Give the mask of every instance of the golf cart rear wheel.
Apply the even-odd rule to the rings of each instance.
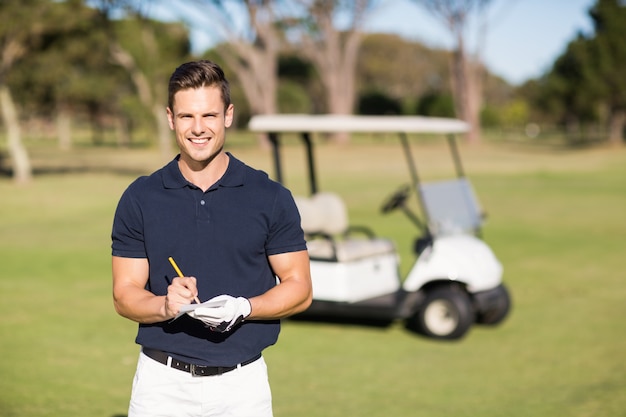
[[[462,338],[467,332],[475,320],[475,316],[469,295],[462,288],[456,287],[440,287],[434,289],[427,293],[426,297],[419,310],[411,317],[407,321],[407,327],[413,330],[432,338],[453,340]]]

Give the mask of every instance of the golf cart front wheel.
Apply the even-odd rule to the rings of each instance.
[[[481,307],[478,308],[478,312],[476,320],[477,323],[485,325],[496,325],[502,322],[509,314],[511,307],[511,298],[507,288],[504,284],[503,284],[487,292],[488,301],[482,303]],[[483,293],[475,294],[476,300],[484,300]]]
[[[475,320],[475,316],[469,295],[462,288],[454,287],[442,287],[431,290],[427,295],[419,310],[411,317],[407,321],[407,327],[413,330],[432,338],[453,340],[462,338],[467,332]]]

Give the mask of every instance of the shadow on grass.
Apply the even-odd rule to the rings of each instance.
[[[290,321],[297,322],[305,322],[323,324],[336,324],[375,328],[386,328],[391,326],[394,321],[387,319],[377,319],[357,317],[340,317],[329,315],[316,314],[315,316],[310,316],[308,315],[304,317],[296,315],[289,318]]]
[[[112,174],[122,176],[135,176],[135,177],[149,174],[145,169],[125,167],[88,166],[86,165],[78,165],[74,166],[50,167],[39,167],[33,168],[32,173],[34,177],[41,176],[67,175],[76,174],[98,173],[99,174]],[[13,175],[13,169],[6,167],[0,165],[0,178],[11,178]]]

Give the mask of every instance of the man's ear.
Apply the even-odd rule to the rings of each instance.
[[[168,106],[167,108],[167,113],[168,123],[171,130],[174,130],[174,115],[172,111]]]
[[[234,116],[234,105],[231,103],[226,110],[225,115],[225,127],[228,128],[232,125],[233,120]]]

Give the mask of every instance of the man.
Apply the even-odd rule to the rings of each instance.
[[[296,206],[289,191],[260,171],[254,170],[224,151],[225,131],[232,123],[234,108],[230,101],[229,85],[221,68],[208,60],[182,64],[170,77],[167,115],[170,127],[174,131],[180,154],[163,168],[132,183],[121,197],[114,218],[112,236],[113,295],[115,308],[120,315],[139,323],[136,342],[142,346],[131,396],[128,416],[272,416],[271,397],[265,363],[260,352],[277,341],[280,319],[302,311],[310,305],[312,292],[308,256]],[[196,296],[205,304],[185,314],[180,309],[190,307]],[[179,267],[182,276],[176,276],[175,267]]]

